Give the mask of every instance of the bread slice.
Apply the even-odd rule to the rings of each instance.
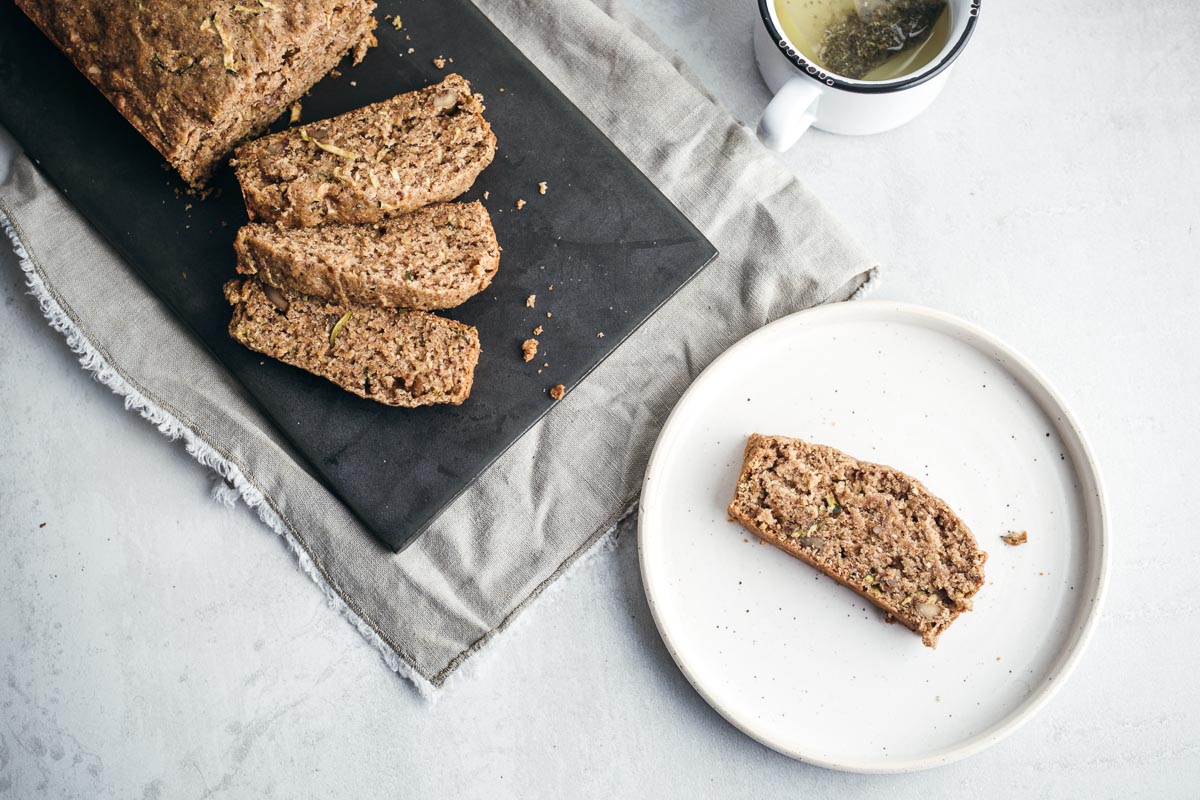
[[[247,224],[239,231],[235,244],[240,274],[257,274],[261,281],[279,288],[320,296],[337,302],[417,309],[439,309],[456,307],[488,286],[497,270],[500,250],[488,213],[480,202],[435,204],[375,225],[330,225],[313,228],[286,228],[260,223]]]
[[[413,407],[444,403],[460,405],[469,395],[480,350],[479,336],[473,327],[423,311],[396,310],[357,305],[341,305],[261,284],[256,279],[233,280],[225,285],[226,298],[235,307],[229,330],[231,336],[247,347],[327,379],[356,395],[392,406]]]
[[[742,471],[729,510],[730,516],[756,535],[852,589],[887,612],[887,621],[898,621],[920,634],[925,645],[935,647],[938,636],[963,612],[971,609],[971,597],[983,586],[986,554],[980,550],[970,530],[943,501],[932,495],[918,480],[889,467],[857,460],[830,447],[791,438],[753,434],[747,443]]]
[[[453,73],[442,82],[328,119],[303,125],[250,142],[237,149],[234,164],[251,221],[277,222],[288,227],[307,227],[332,223],[372,223],[436,202],[451,200],[466,191],[495,156],[496,138],[483,115],[482,97],[472,94],[468,81]]]
[[[187,0],[172,2],[125,2],[121,0],[18,0],[17,4],[75,65],[192,186],[201,186],[239,141],[264,129],[352,50],[357,62],[374,39],[374,0],[247,0],[243,3],[216,3]]]

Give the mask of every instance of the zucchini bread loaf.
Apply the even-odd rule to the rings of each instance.
[[[247,0],[243,2],[203,2],[192,0],[16,0],[18,5],[189,183],[200,186],[238,141],[263,129],[352,50],[358,60],[374,40],[374,0]]]
[[[938,636],[963,612],[971,609],[971,597],[983,586],[985,556],[968,528],[943,501],[930,494],[917,480],[889,467],[856,460],[832,448],[782,436],[751,435],[729,514],[755,535],[796,557],[852,589],[887,612],[888,621],[897,620],[920,635],[927,646],[935,647]]]
[[[480,202],[464,203],[437,203],[374,225],[328,225],[311,228],[286,228],[260,223],[247,224],[239,231],[235,245],[239,273],[257,274],[260,280],[277,287],[327,298],[338,302],[418,309],[454,308],[487,287],[498,269],[500,250],[488,213]]]
[[[331,223],[373,223],[436,202],[451,200],[469,189],[480,172],[493,160],[497,140],[483,116],[482,98],[472,94],[468,81],[453,73],[440,83],[322,121],[307,124],[249,142],[236,151],[235,168],[251,220],[302,228]]]
[[[357,305],[337,305],[315,298],[263,285],[256,279],[233,280],[225,285],[225,296],[235,308],[229,329],[230,335],[247,347],[320,376],[357,395],[392,406],[413,407],[443,403],[460,405],[469,395],[480,350],[478,334],[473,327],[426,312],[389,309]]]

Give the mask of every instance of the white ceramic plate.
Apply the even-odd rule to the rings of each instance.
[[[822,307],[783,318],[742,340],[710,365],[681,398],[662,431],[649,463],[641,497],[639,543],[644,584],[658,629],[677,664],[698,692],[726,719],[757,740],[789,756],[831,768],[867,772],[908,771],[938,766],[979,751],[1009,734],[1044,705],[1077,662],[1098,616],[1108,566],[1106,516],[1100,478],[1086,441],[1059,397],[1023,358],[982,330],[948,315],[915,306],[878,302],[854,302]],[[959,617],[931,650],[903,626],[886,624],[875,607],[786,553],[765,545],[726,518],[747,435],[757,432],[801,437],[914,474],[961,515],[989,555],[974,611]],[[1029,543],[1013,548],[999,539],[1008,530],[1028,530]]]

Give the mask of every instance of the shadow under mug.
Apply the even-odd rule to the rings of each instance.
[[[755,27],[754,52],[760,73],[774,95],[759,121],[757,133],[762,143],[773,150],[784,151],[791,147],[809,127],[839,134],[860,135],[879,133],[898,127],[913,119],[930,105],[943,88],[951,66],[966,45],[976,26],[981,0],[949,0],[950,30],[948,42],[936,58],[916,72],[893,80],[873,82],[848,79],[826,71],[809,61],[786,37],[779,22],[774,0],[757,0],[763,24]]]

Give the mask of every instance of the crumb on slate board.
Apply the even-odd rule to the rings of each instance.
[[[524,362],[531,362],[536,355],[539,343],[536,338],[529,338],[522,343],[522,351]]]
[[[543,326],[539,325],[533,331],[533,335],[536,336],[543,334]]]
[[[549,393],[552,399],[556,401],[561,400],[565,393],[565,388],[563,384],[557,384],[549,389]]]
[[[523,199],[518,199],[515,205],[517,210],[521,210],[526,204],[526,201]]]
[[[539,194],[544,195],[547,193],[548,185],[546,181],[541,181],[537,184],[538,188]]]
[[[1018,546],[1027,542],[1028,541],[1027,532],[1025,531],[1010,531],[1006,534],[1001,536],[1001,539],[1007,544],[1011,546]]]
[[[526,299],[525,303],[526,307],[530,308],[534,308],[536,303],[536,295],[531,293]]]

